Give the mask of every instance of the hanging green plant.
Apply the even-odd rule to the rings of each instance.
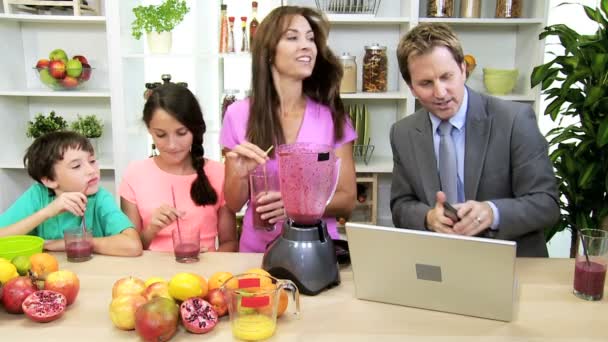
[[[165,0],[162,4],[158,5],[140,6],[133,8],[133,12],[136,18],[132,24],[132,34],[135,39],[139,40],[142,36],[144,32],[155,32],[159,33],[172,31],[175,27],[177,25],[183,21],[185,15],[189,12],[190,8],[187,7],[185,0]]]
[[[99,138],[103,133],[103,122],[94,115],[90,115],[82,117],[78,114],[76,121],[72,122],[70,126],[71,130],[72,130],[81,134],[88,138]]]
[[[41,113],[36,115],[33,121],[28,121],[26,132],[26,136],[35,139],[47,133],[63,130],[67,129],[67,123],[63,117],[56,115],[55,111],[51,111],[47,117]]]

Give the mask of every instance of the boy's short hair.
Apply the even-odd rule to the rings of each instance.
[[[82,150],[94,154],[94,150],[89,140],[80,134],[72,131],[59,131],[46,134],[36,139],[28,148],[23,159],[24,164],[30,176],[35,180],[41,184],[44,177],[54,181],[55,176],[54,169],[54,165],[63,159],[64,153],[69,149]]]
[[[448,25],[441,23],[420,23],[401,38],[397,48],[397,58],[400,71],[405,82],[411,86],[411,76],[408,67],[408,58],[411,56],[421,55],[432,52],[433,48],[443,46],[449,50],[457,64],[461,65],[464,61],[464,56],[462,46],[456,34]]]

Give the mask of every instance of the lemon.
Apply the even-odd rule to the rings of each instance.
[[[5,283],[14,278],[19,276],[19,275],[15,266],[9,262],[0,262],[0,283],[4,284]]]
[[[146,288],[150,285],[157,282],[166,282],[166,280],[164,278],[160,277],[149,277],[145,282],[145,286]]]
[[[19,275],[23,276],[28,274],[28,272],[31,268],[31,264],[28,256],[17,256],[12,259],[12,263],[16,268]]]
[[[183,301],[189,298],[200,296],[202,295],[202,286],[200,278],[193,274],[189,273],[179,273],[173,276],[169,282],[169,293],[175,300]]]
[[[10,261],[2,257],[0,257],[0,263],[6,263],[6,262],[10,263]]]

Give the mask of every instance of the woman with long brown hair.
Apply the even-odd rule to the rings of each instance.
[[[226,153],[226,173],[224,189],[227,207],[238,212],[249,199],[248,174],[259,165],[265,163],[268,172],[277,172],[276,150],[265,153],[270,147],[288,143],[307,142],[334,146],[336,154],[341,160],[340,174],[335,195],[325,210],[324,220],[333,239],[338,238],[335,216],[348,217],[355,205],[356,189],[356,180],[352,150],[352,142],[356,137],[339,94],[339,86],[342,75],[342,69],[337,59],[327,45],[329,25],[323,16],[314,9],[294,6],[283,6],[275,9],[265,18],[257,29],[252,48],[252,83],[251,96],[228,107],[223,124],[220,140]],[[280,232],[280,224],[285,218],[283,203],[279,192],[270,192],[258,199],[256,211],[267,221],[279,228],[268,231],[253,229],[253,216],[250,205],[245,215],[240,243],[240,252],[264,252],[267,243],[273,240]]]

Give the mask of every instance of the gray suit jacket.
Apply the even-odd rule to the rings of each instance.
[[[556,223],[559,217],[558,195],[555,175],[548,154],[547,142],[539,130],[534,112],[530,106],[484,95],[468,89],[469,97],[466,124],[464,174],[465,200],[492,201],[498,209],[501,220],[494,238],[517,241],[517,256],[548,256],[543,231]],[[436,157],[434,152],[432,126],[426,110],[422,109],[392,125],[390,137],[394,162],[390,202],[394,226],[413,229],[425,229],[425,214],[435,205],[437,192],[440,188]]]

